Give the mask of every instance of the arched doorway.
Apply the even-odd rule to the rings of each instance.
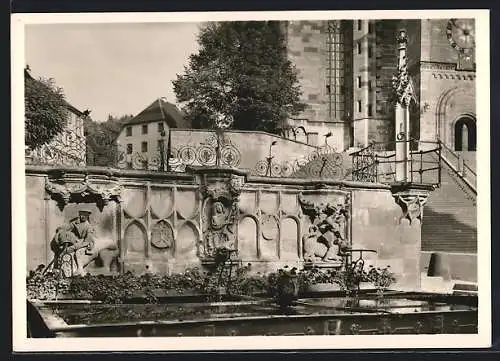
[[[476,135],[476,123],[475,119],[469,116],[462,116],[455,122],[454,129],[454,147],[455,151],[476,151],[476,144],[477,140]]]

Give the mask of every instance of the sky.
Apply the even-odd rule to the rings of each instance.
[[[167,101],[176,103],[172,82],[176,78],[176,74],[182,74],[187,63],[189,55],[197,51],[198,45],[196,41],[199,23],[136,23],[118,24],[45,24],[27,25],[25,29],[25,61],[34,77],[53,78],[57,86],[63,88],[67,101],[78,109],[83,110],[88,109],[92,111],[91,116],[94,121],[106,121],[109,115],[118,116],[129,114],[136,115],[159,97],[165,97]]]

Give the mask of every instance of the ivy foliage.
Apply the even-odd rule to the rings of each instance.
[[[36,149],[43,145],[48,143],[65,128],[68,114],[67,105],[63,89],[57,86],[53,79],[33,79],[25,70],[25,144],[32,150]]]
[[[129,120],[133,118],[133,115],[124,115],[119,117],[115,117],[110,114],[105,122],[100,122],[94,121],[89,118],[85,119],[84,123],[86,138],[86,156],[88,165],[101,166],[111,166],[115,165],[121,150],[117,148],[116,140],[120,133],[122,126]]]
[[[328,283],[337,285],[348,294],[355,293],[361,282],[370,282],[377,290],[384,291],[397,280],[389,267],[381,268],[370,267],[368,271],[358,272],[354,270],[332,270],[326,271],[315,268],[308,270],[301,270],[285,267],[277,271],[266,274],[251,271],[251,264],[240,267],[229,277],[227,268],[221,263],[211,272],[204,271],[196,267],[188,269],[183,273],[164,275],[147,273],[140,275],[129,272],[111,276],[89,274],[70,278],[62,278],[56,273],[51,272],[43,273],[43,265],[30,273],[27,278],[27,295],[29,299],[52,300],[60,298],[83,299],[98,301],[108,304],[116,304],[127,303],[131,298],[139,296],[147,303],[158,303],[161,295],[204,295],[207,301],[221,301],[223,294],[238,296],[246,296],[265,295],[273,298],[280,304],[289,304],[300,294],[304,294],[311,285]]]

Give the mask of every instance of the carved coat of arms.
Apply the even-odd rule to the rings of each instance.
[[[334,205],[329,203],[315,203],[305,199],[302,195],[299,195],[299,200],[303,213],[309,217],[310,223],[305,234],[302,236],[304,255],[304,260],[310,262],[341,262],[343,253],[349,246],[349,241],[347,238],[347,227],[348,209],[345,204],[338,204]]]

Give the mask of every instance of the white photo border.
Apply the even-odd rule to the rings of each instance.
[[[13,348],[14,352],[69,351],[169,351],[192,350],[289,350],[334,349],[427,348],[482,348],[491,346],[491,253],[490,182],[490,73],[490,40],[489,10],[466,10],[319,11],[228,12],[132,13],[93,13],[11,14],[12,134],[12,262]],[[78,338],[56,339],[28,339],[26,333],[26,206],[25,197],[24,122],[24,81],[23,77],[25,44],[24,27],[29,24],[96,23],[192,22],[250,20],[315,20],[338,19],[416,19],[464,17],[476,19],[476,57],[476,106],[478,138],[477,153],[478,193],[477,197],[478,241],[478,335],[436,335],[312,336],[199,337],[163,338]]]

